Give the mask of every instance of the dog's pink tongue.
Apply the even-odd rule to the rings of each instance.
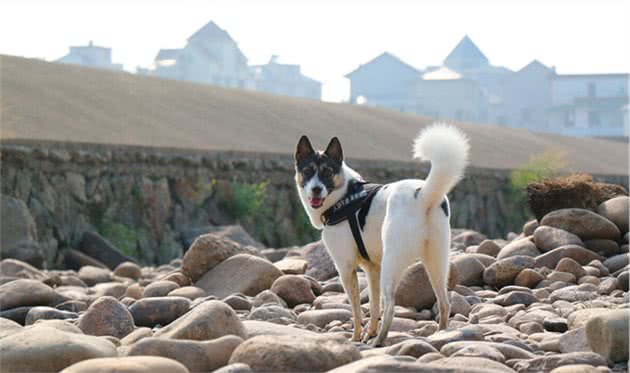
[[[318,198],[311,198],[310,201],[311,206],[314,207],[320,207],[322,203],[322,199]]]

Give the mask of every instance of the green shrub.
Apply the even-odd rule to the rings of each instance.
[[[526,203],[525,190],[528,184],[550,177],[557,175],[567,165],[566,158],[566,152],[562,151],[547,151],[542,153],[531,155],[529,161],[512,171],[510,177],[509,194],[519,209],[515,211],[511,215],[506,217],[507,222],[511,225],[520,224],[531,217],[531,214]]]
[[[547,177],[553,176],[557,174],[565,167],[567,163],[565,159],[566,155],[566,152],[558,151],[547,151],[543,153],[531,155],[529,161],[518,168],[512,171],[510,178],[510,183],[512,190],[522,193],[523,189],[531,182],[539,181]]]
[[[265,202],[265,194],[268,182],[264,181],[259,183],[250,184],[233,180],[231,184],[231,195],[226,202],[226,208],[233,218],[238,220],[249,216],[261,213]]]
[[[134,258],[138,258],[137,243],[138,239],[138,235],[136,231],[124,224],[112,222],[108,220],[103,220],[98,228],[100,234],[126,255]]]

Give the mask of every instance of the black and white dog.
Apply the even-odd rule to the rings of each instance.
[[[431,161],[431,170],[426,180],[403,180],[382,186],[365,183],[358,173],[345,164],[341,144],[335,136],[324,151],[315,151],[307,137],[303,135],[297,146],[295,158],[297,188],[302,202],[313,226],[322,230],[322,239],[335,264],[352,307],[354,327],[352,340],[366,342],[377,333],[382,301],[384,309],[382,324],[374,345],[383,345],[394,315],[395,292],[404,270],[418,258],[423,261],[438,301],[440,330],[447,327],[450,309],[447,293],[450,239],[449,207],[446,195],[463,176],[468,160],[469,146],[467,137],[457,128],[443,124],[434,124],[421,131],[415,140],[413,147],[413,157]],[[360,295],[356,270],[359,265],[366,272],[369,286],[370,320],[366,330],[362,333]]]

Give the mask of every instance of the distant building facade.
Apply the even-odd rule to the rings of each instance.
[[[351,82],[351,93],[350,102],[378,106],[400,111],[415,111],[415,105],[413,93],[420,71],[390,53],[386,52],[377,57],[346,75]]]
[[[515,72],[504,67],[491,65],[488,59],[469,37],[465,36],[445,59],[441,66],[432,66],[420,71],[388,53],[383,54],[347,75],[351,85],[351,102],[377,106],[445,119],[494,124],[573,136],[598,136],[613,137],[628,136],[628,74],[562,75],[536,60]]]
[[[152,68],[148,69],[138,69],[138,73],[172,79],[189,81],[197,83],[214,85],[223,87],[249,89],[283,95],[315,99],[319,100],[321,96],[321,83],[303,75],[299,65],[279,64],[274,57],[267,65],[249,66],[247,58],[229,34],[211,21],[187,39],[187,43],[182,49],[161,49],[156,56]]]
[[[69,53],[54,62],[71,64],[89,67],[114,70],[122,70],[122,64],[116,64],[112,63],[111,52],[111,48],[108,48],[94,45],[92,41],[89,41],[88,45],[84,46],[71,46],[69,49]]]
[[[623,115],[627,115],[628,95],[628,84],[629,74],[597,74],[593,75],[555,75],[551,77],[551,105],[549,109],[549,126],[551,130],[567,135],[580,136],[604,136],[609,137],[628,136],[628,129]]]
[[[489,118],[490,122],[506,126],[543,131],[548,130],[548,109],[551,104],[551,84],[550,79],[554,74],[554,70],[537,61],[532,61],[528,65],[506,77],[502,83],[502,94],[498,96],[497,104],[493,109],[493,115]]]
[[[273,56],[267,64],[252,67],[254,73],[255,89],[259,91],[281,95],[305,98],[313,99],[317,100],[321,99],[321,89],[323,84],[302,74],[301,69],[299,65],[285,64],[278,63],[277,56]]]
[[[155,57],[153,69],[149,70],[149,75],[233,88],[247,88],[251,89],[254,87],[253,78],[247,64],[247,59],[231,36],[211,21],[200,29],[187,39],[187,43],[182,49],[161,49]]]

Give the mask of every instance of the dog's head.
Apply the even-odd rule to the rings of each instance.
[[[297,187],[302,189],[303,194],[308,200],[309,205],[315,209],[321,208],[327,197],[335,190],[342,187],[344,181],[342,168],[343,162],[343,154],[341,145],[337,137],[332,138],[325,151],[315,151],[311,145],[308,137],[302,136],[298,142],[295,155],[296,175]]]

